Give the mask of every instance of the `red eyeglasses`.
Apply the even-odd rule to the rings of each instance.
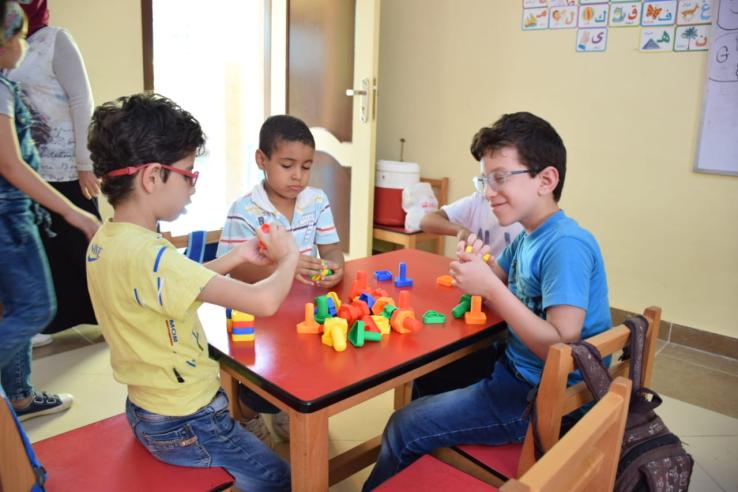
[[[129,166],[111,171],[105,175],[110,177],[131,175],[135,174],[140,170],[148,166],[158,164],[163,168],[185,177],[189,181],[191,186],[195,186],[200,173],[197,171],[192,172],[172,166],[159,163],[146,163],[133,166]]]

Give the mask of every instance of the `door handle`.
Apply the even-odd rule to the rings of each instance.
[[[368,122],[368,116],[369,94],[370,90],[369,85],[369,78],[365,78],[361,80],[361,89],[346,89],[346,95],[352,97],[360,97],[360,116],[361,122],[366,123]]]

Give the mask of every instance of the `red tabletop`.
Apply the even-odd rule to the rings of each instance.
[[[329,291],[295,282],[289,294],[276,315],[266,318],[256,318],[256,339],[252,342],[232,342],[227,332],[224,308],[212,305],[202,305],[199,314],[214,356],[243,371],[244,375],[293,408],[304,413],[310,413],[483,339],[505,331],[499,315],[486,308],[487,320],[486,325],[469,325],[451,316],[451,309],[457,304],[462,293],[459,289],[436,285],[436,277],[448,273],[449,258],[414,249],[400,249],[392,252],[347,262],[343,281],[333,288],[343,301],[347,299],[357,271],[367,271],[368,287],[381,286],[397,301],[400,288],[394,287],[394,281],[376,282],[373,273],[377,270],[390,270],[396,277],[400,261],[407,263],[407,277],[413,279],[414,285],[410,288],[410,303],[419,320],[425,311],[432,309],[448,315],[444,325],[425,325],[417,332],[402,335],[396,332],[383,336],[381,342],[366,342],[362,348],[355,348],[349,343],[345,352],[337,352],[331,347],[322,344],[320,335],[298,334],[295,325],[304,319],[304,304]]]

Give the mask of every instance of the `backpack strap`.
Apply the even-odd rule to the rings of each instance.
[[[580,371],[587,387],[592,394],[595,400],[600,400],[607,392],[612,381],[611,375],[603,363],[601,355],[596,347],[585,341],[581,341],[570,344],[574,360],[576,365]]]
[[[185,252],[186,256],[197,263],[203,263],[205,252],[207,233],[207,231],[192,231],[188,236],[188,243]]]
[[[646,334],[648,327],[648,321],[643,315],[637,315],[624,321],[624,324],[629,328],[630,332],[629,344],[624,350],[620,360],[625,360],[630,359],[630,365],[629,376],[633,383],[632,390],[633,394],[637,393],[642,387],[643,369],[643,361],[645,349],[646,338]]]

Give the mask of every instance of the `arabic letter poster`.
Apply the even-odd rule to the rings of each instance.
[[[579,1],[580,5],[599,4],[604,3],[602,2],[606,3],[605,0],[581,0]]]
[[[675,36],[674,51],[706,51],[708,48],[710,25],[691,25],[689,26],[677,26]]]
[[[577,52],[603,52],[606,50],[608,29],[606,28],[587,28],[577,30],[576,49]]]
[[[641,28],[639,49],[643,52],[663,52],[672,50],[674,34],[674,26],[664,27]]]
[[[522,30],[534,30],[547,29],[548,27],[549,15],[548,8],[532,8],[528,9],[523,9]]]
[[[550,29],[564,29],[577,27],[577,22],[578,6],[565,6],[563,7],[553,7],[550,9],[549,24]]]
[[[608,22],[609,4],[596,4],[592,5],[580,6],[579,11],[579,21],[578,26],[582,28],[606,27]]]
[[[641,2],[624,2],[611,5],[610,10],[610,14],[609,27],[623,27],[640,26],[641,11]]]
[[[532,8],[547,7],[548,5],[548,0],[523,0],[523,8]]]
[[[719,5],[718,7],[717,20],[717,26],[722,30],[733,30],[738,29],[738,2],[735,0],[716,0]]]
[[[676,25],[686,25],[711,23],[712,19],[712,0],[679,0],[676,21]]]
[[[577,0],[550,0],[549,3],[549,7],[557,7],[576,6],[577,4]]]
[[[659,0],[657,1],[647,1],[643,2],[642,11],[641,25],[645,27],[652,26],[673,25],[675,22],[677,10],[677,0]]]

